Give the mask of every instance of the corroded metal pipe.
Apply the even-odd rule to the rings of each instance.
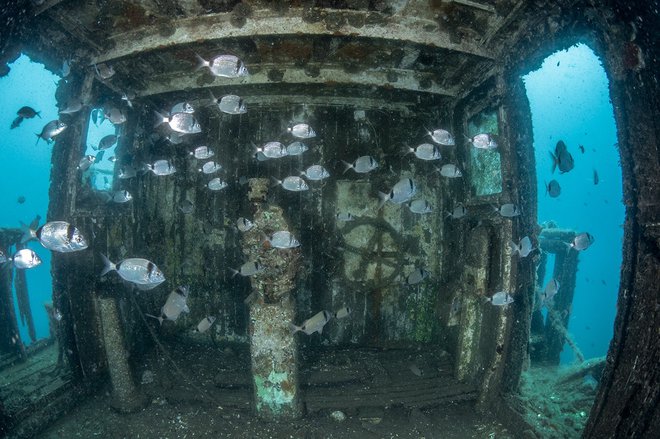
[[[275,249],[264,242],[263,235],[270,235],[273,231],[291,230],[284,218],[282,209],[276,206],[263,204],[269,183],[268,179],[251,179],[249,198],[254,204],[256,210],[253,229],[243,234],[242,240],[243,250],[247,260],[256,261],[264,267],[264,271],[250,278],[254,299],[250,305],[250,319],[249,328],[253,386],[254,390],[254,408],[259,416],[267,418],[295,418],[302,415],[302,406],[300,399],[298,372],[298,356],[296,339],[289,329],[289,323],[293,322],[295,317],[295,304],[291,294],[294,287],[294,280],[299,268],[300,249]]]

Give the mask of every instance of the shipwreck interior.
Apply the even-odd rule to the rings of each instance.
[[[460,406],[491,417],[513,437],[539,437],[512,402],[530,362],[556,365],[568,336],[554,325],[540,323],[536,297],[541,270],[555,270],[566,292],[556,304],[556,318],[568,321],[579,253],[566,248],[577,232],[539,227],[531,118],[522,78],[552,52],[584,41],[599,55],[607,72],[618,131],[626,209],[623,261],[614,336],[601,372],[596,397],[582,432],[583,437],[660,437],[660,384],[659,361],[660,195],[657,2],[566,0],[312,0],[291,1],[229,0],[13,1],[3,11],[1,71],[23,53],[62,77],[56,93],[60,110],[78,104],[78,109],[59,116],[68,127],[41,148],[53,148],[48,220],[73,223],[90,242],[86,251],[52,254],[53,300],[52,338],[25,349],[19,338],[11,288],[28,293],[20,270],[0,272],[0,375],[17,372],[15,382],[0,391],[0,434],[34,438],[55,422],[74,415],[81,403],[94,398],[124,416],[168,404],[194,405],[210,434],[227,433],[235,414],[272,421],[326,418],[339,412],[373,426],[383,421],[383,410],[398,406],[414,413],[418,434],[440,438],[420,409]],[[162,271],[167,281],[148,291],[139,290],[113,272],[102,276],[103,254],[115,263],[127,258],[147,258]],[[297,140],[287,129],[302,122],[312,126],[317,136],[302,140],[310,149],[301,154],[265,160],[256,150],[267,142],[291,143]],[[428,200],[433,212],[421,214],[381,198],[402,178],[414,179],[417,198]],[[440,145],[441,160],[419,160],[408,149],[430,141],[429,131],[442,128],[454,133],[455,145]],[[222,54],[235,55],[246,65],[247,75],[220,78],[198,63]],[[201,132],[182,135],[169,129],[174,104],[190,103]],[[299,174],[313,164],[322,164],[331,176],[308,182],[309,190],[287,191],[280,180]],[[187,309],[174,320],[156,320],[173,289],[188,286]],[[107,134],[118,136],[102,162],[81,171],[81,159]],[[325,309],[333,317],[312,334],[290,329]],[[212,149],[220,170],[207,175],[192,150],[204,145]],[[526,258],[512,257],[508,243],[529,235],[538,250]],[[20,230],[1,229],[0,242],[5,255],[22,246]],[[294,234],[301,246],[281,250],[267,237],[282,229]],[[227,114],[216,99],[237,94],[248,110]],[[465,140],[481,133],[491,133],[499,146],[481,150]],[[379,166],[364,174],[349,167],[360,156],[371,156]],[[509,291],[514,303],[499,307],[488,300],[498,291]],[[251,260],[264,269],[251,276],[233,273]],[[519,214],[507,218],[493,209],[511,202]],[[167,175],[156,175],[156,160],[169,160]],[[209,186],[215,176],[228,185],[218,191]],[[237,219],[248,218],[255,226],[242,231]],[[426,274],[420,282],[410,279],[419,268]],[[554,266],[546,265],[546,253],[555,253]]]

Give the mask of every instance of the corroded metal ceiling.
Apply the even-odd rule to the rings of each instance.
[[[61,38],[79,49],[63,51],[77,56],[86,69],[100,62],[112,65],[118,73],[109,83],[114,90],[130,90],[143,97],[176,91],[227,87],[244,94],[269,94],[275,84],[322,94],[329,86],[348,85],[352,96],[359,94],[366,96],[384,90],[401,93],[410,99],[417,94],[439,100],[455,98],[489,78],[498,65],[497,53],[490,42],[522,4],[522,0],[349,0],[342,1],[172,0],[95,1],[48,1],[35,10],[35,14],[61,27]],[[197,70],[197,54],[209,58],[222,53],[234,54],[244,61],[251,74],[240,80],[212,77],[206,69]]]

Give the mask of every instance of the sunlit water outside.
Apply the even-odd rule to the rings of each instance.
[[[560,227],[593,234],[596,243],[580,254],[574,299],[568,330],[586,358],[602,356],[606,354],[612,336],[622,260],[623,226],[625,211],[622,199],[622,178],[613,111],[609,96],[608,79],[600,61],[591,49],[582,43],[547,57],[540,69],[525,75],[524,81],[531,106],[538,187],[538,220],[540,224],[552,220]],[[564,140],[575,161],[575,168],[567,173],[551,173],[552,161],[550,154],[559,140]],[[552,198],[546,194],[545,183],[555,178],[561,186],[561,196]],[[561,363],[573,362],[573,353],[566,345],[561,356]],[[550,262],[543,286],[552,274]],[[594,184],[594,170],[599,175],[598,185]],[[580,144],[584,147],[584,153],[579,149]]]
[[[57,82],[60,78],[47,70],[43,65],[31,62],[27,56],[23,55],[10,65],[11,71],[7,76],[0,78],[0,94],[2,98],[2,111],[0,111],[0,130],[2,142],[0,149],[0,174],[2,175],[3,189],[0,193],[0,227],[9,228],[20,228],[20,221],[28,225],[37,215],[41,215],[41,223],[45,222],[48,206],[52,146],[36,136],[47,122],[58,118],[55,96]],[[37,242],[33,241],[29,245],[43,260],[42,264],[26,272],[30,301],[37,338],[43,338],[49,335],[48,320],[43,304],[52,300],[52,283],[50,273],[51,254]],[[23,106],[29,106],[40,112],[40,116],[24,120],[18,128],[10,129],[12,122],[17,116],[16,112]],[[19,326],[21,337],[28,345],[27,326],[22,325],[19,317]],[[19,197],[24,197],[24,202],[19,204]]]

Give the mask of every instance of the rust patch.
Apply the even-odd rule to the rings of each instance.
[[[294,384],[289,380],[285,380],[280,383],[280,385],[281,389],[286,392],[289,393],[294,393],[296,389],[295,388]]]
[[[361,61],[370,56],[371,54],[376,52],[376,48],[372,45],[357,43],[358,42],[353,42],[345,45],[336,50],[336,54],[339,60],[348,60]]]

